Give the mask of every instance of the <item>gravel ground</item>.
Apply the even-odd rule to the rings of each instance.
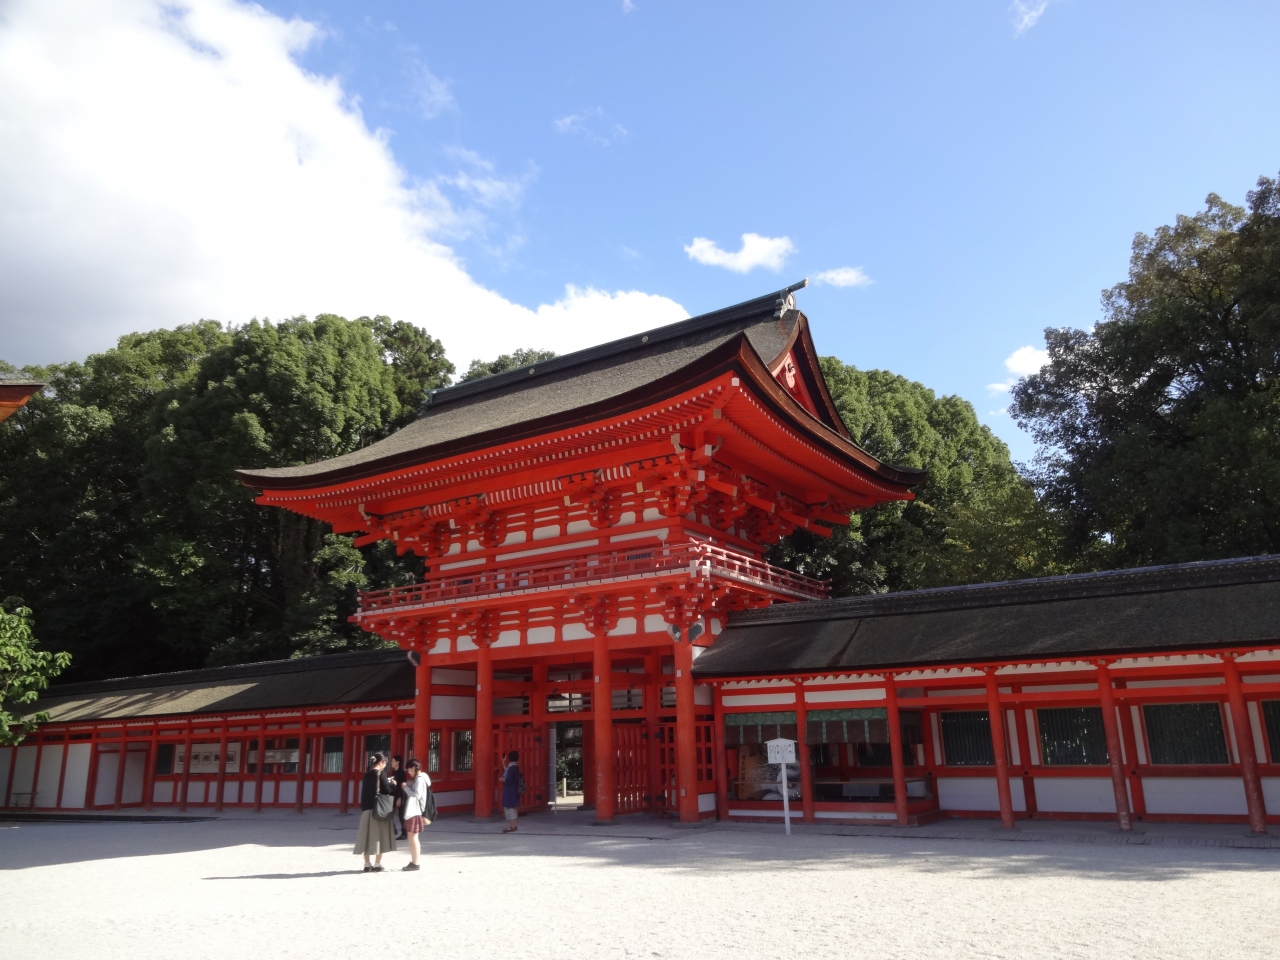
[[[493,957],[501,959],[835,957],[1196,958],[1280,957],[1280,840],[1252,841],[1237,827],[1149,826],[1130,839],[1104,824],[1025,824],[1009,835],[987,822],[949,821],[912,831],[802,826],[788,839],[778,826],[727,824],[682,831],[653,819],[627,818],[610,828],[594,828],[580,812],[528,816],[515,836],[500,836],[498,826],[451,818],[427,828],[423,871],[402,874],[407,849],[388,855],[389,872],[364,876],[350,853],[357,817],[314,812],[229,816],[200,822],[0,823],[0,864],[7,894],[0,902],[0,957],[268,958]]]

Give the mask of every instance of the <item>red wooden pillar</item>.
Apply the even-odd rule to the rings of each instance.
[[[55,808],[60,810],[62,803],[62,795],[65,778],[65,773],[69,755],[70,747],[72,743],[69,727],[64,735],[63,747],[59,775],[59,779],[55,799]]]
[[[1006,829],[1012,829],[1014,825],[1014,817],[1010,787],[1004,719],[999,699],[999,692],[994,668],[986,668],[986,689],[990,727],[995,765],[1001,824]]]
[[[1263,834],[1267,832],[1265,803],[1257,768],[1257,759],[1251,723],[1243,693],[1241,680],[1234,654],[1229,653],[1224,656],[1224,668],[1228,697],[1242,773],[1250,827],[1254,834]]]
[[[728,820],[728,775],[722,689],[720,684],[712,684],[713,702],[713,714],[714,722],[712,736],[714,751],[716,798],[718,820]]]
[[[493,721],[493,674],[490,648],[486,640],[477,637],[477,676],[475,722],[472,747],[472,768],[475,778],[475,816],[480,819],[488,819],[492,814],[494,794]]]
[[[224,716],[222,726],[222,733],[219,743],[219,766],[216,786],[218,793],[214,811],[219,812],[223,811],[227,760],[227,746],[228,742],[227,725],[227,720]]]
[[[1130,807],[1121,750],[1121,742],[1112,681],[1107,660],[1098,660],[1097,665],[1097,678],[1116,809],[1117,822],[1121,831],[1130,831],[1132,827]]]
[[[189,786],[189,781],[192,765],[192,745],[193,737],[190,723],[188,723],[186,735],[183,742],[183,751],[182,755],[183,767],[183,775],[178,785],[179,795],[179,812],[185,812],[187,805]]]
[[[300,714],[299,726],[296,793],[294,806],[296,813],[302,813],[306,778],[306,767],[309,756],[308,725],[308,718],[305,710]]]
[[[1141,778],[1138,771],[1139,757],[1137,750],[1137,737],[1133,721],[1131,705],[1121,700],[1120,723],[1124,754],[1127,759],[1129,792],[1132,814],[1140,820],[1146,813],[1144,792]],[[1112,681],[1115,687],[1122,690],[1125,686],[1125,681]]]
[[[658,740],[663,682],[661,653],[650,651],[645,658],[645,666],[648,683],[644,699],[647,730],[647,774],[648,786],[646,792],[650,808],[662,813],[661,797],[664,787],[661,782],[661,766],[659,762],[660,745]]]
[[[615,755],[613,740],[612,695],[612,660],[605,631],[599,628],[593,644],[594,691],[592,701],[595,756],[595,823],[609,823],[613,821],[616,799],[616,789],[614,765]]]
[[[696,729],[695,686],[692,671],[693,660],[691,642],[683,638],[674,644],[676,705],[676,735],[677,805],[681,822],[695,822],[699,819],[696,756]]]
[[[29,808],[35,809],[38,796],[38,786],[40,769],[44,752],[44,744],[38,731],[33,737],[36,747],[36,754],[33,766],[32,783],[32,788],[30,797]],[[16,764],[16,750],[11,763]]]
[[[899,826],[907,826],[909,822],[906,779],[902,745],[901,723],[895,675],[885,674],[886,707],[891,757],[895,812]]]
[[[797,743],[797,757],[800,767],[802,822],[815,822],[815,792],[810,749],[807,743],[807,731],[808,713],[803,681],[795,680],[796,691]]]
[[[260,814],[263,804],[263,796],[265,781],[266,751],[267,747],[265,715],[260,717],[258,744],[254,812]]]
[[[343,754],[342,763],[340,807],[340,813],[345,814],[349,811],[352,775],[356,754],[350,727],[350,707],[346,706],[344,710],[343,723]]]
[[[144,769],[143,798],[144,809],[149,813],[154,807],[155,774],[155,768],[158,762],[159,724],[155,723],[152,728],[147,757]]]
[[[128,751],[127,730],[121,729],[120,751],[117,769],[117,774],[113,797],[113,809],[117,810],[122,807],[122,794],[125,777],[126,765]],[[90,789],[96,791],[96,775],[97,769],[95,764],[92,773]]]
[[[420,760],[424,772],[429,765],[428,756],[429,752],[432,691],[432,669],[429,664],[426,648],[422,647],[418,651],[420,659],[415,669],[415,692],[412,755]]]
[[[92,727],[90,742],[90,759],[88,764],[85,809],[92,810],[96,804],[96,789],[97,773],[99,762],[99,755],[98,728],[96,724]],[[120,737],[124,738],[127,734],[127,728],[122,727]],[[125,743],[122,738],[122,748]],[[13,758],[16,760],[16,750]]]

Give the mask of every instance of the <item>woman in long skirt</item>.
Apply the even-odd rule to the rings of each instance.
[[[361,806],[361,817],[353,853],[363,855],[364,863],[363,872],[380,872],[384,869],[381,864],[383,853],[396,850],[395,838],[391,818],[379,819],[375,814],[377,803],[376,798],[380,795],[393,795],[394,790],[385,772],[386,758],[382,753],[375,753],[370,759],[367,771],[362,781],[360,798]],[[371,864],[370,856],[375,858]]]

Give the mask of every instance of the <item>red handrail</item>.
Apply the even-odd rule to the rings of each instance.
[[[646,546],[554,560],[548,558],[527,566],[480,569],[474,572],[454,571],[412,585],[360,593],[361,614],[409,605],[446,603],[455,600],[522,591],[544,592],[598,581],[651,577],[687,569],[689,576],[721,577],[793,596],[820,598],[826,596],[830,584],[781,569],[750,556],[708,544],[696,543],[671,546]]]

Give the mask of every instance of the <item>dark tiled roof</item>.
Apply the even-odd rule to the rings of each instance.
[[[733,616],[728,627],[695,663],[698,676],[738,676],[1137,652],[1146,652],[1280,642],[1280,556],[1265,556],[781,605]]]
[[[666,382],[672,391],[690,386],[676,381],[682,373],[741,336],[769,367],[795,342],[802,315],[794,309],[778,312],[788,292],[784,290],[715,312],[494,376],[434,391],[416,421],[371,446],[317,464],[237,471],[245,484],[261,489],[289,489],[338,483],[421,462],[602,415],[603,410],[627,409],[647,403],[652,385]],[[912,484],[922,479],[922,471],[882,466],[878,467],[893,482]],[[846,433],[831,407],[829,428],[835,436]]]
[[[100,720],[156,716],[249,711],[412,699],[414,692],[414,671],[402,650],[390,649],[223,667],[51,687],[28,712],[47,711],[52,721]]]

